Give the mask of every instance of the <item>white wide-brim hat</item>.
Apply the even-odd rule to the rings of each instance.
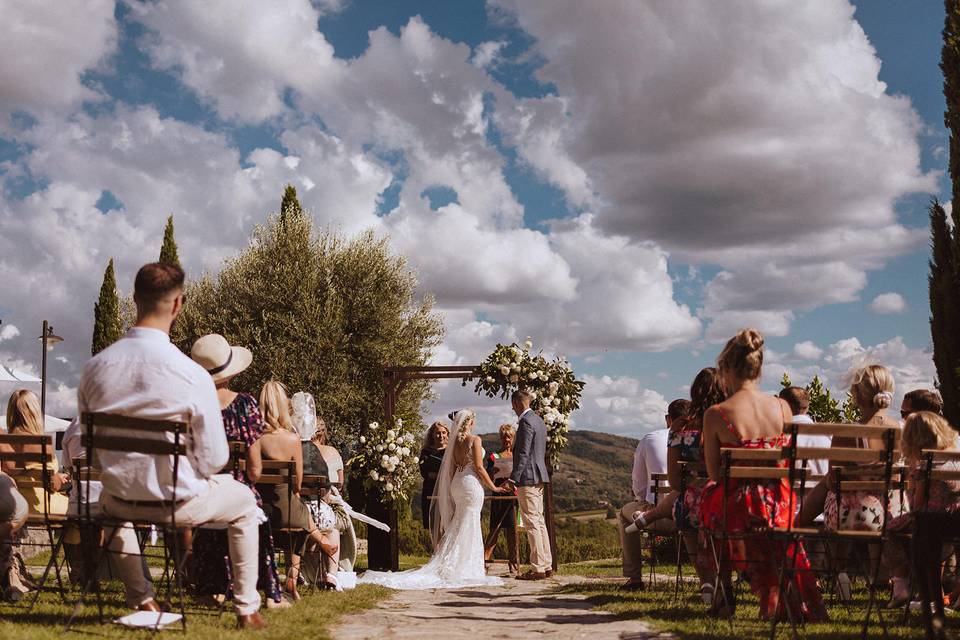
[[[191,349],[191,358],[206,370],[216,383],[234,377],[249,367],[252,362],[252,354],[248,348],[237,346],[231,346],[225,338],[218,334],[208,334],[195,341]]]

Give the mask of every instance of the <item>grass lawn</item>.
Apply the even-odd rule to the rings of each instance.
[[[331,628],[341,616],[373,607],[379,601],[389,596],[391,590],[371,585],[362,585],[356,589],[344,592],[325,592],[301,590],[304,599],[289,609],[262,611],[269,625],[265,632],[256,634],[242,633],[235,629],[236,620],[230,608],[218,617],[214,611],[198,609],[192,611],[188,601],[187,622],[187,634],[190,639],[207,640],[254,637],[265,640],[308,636],[311,640],[331,638]],[[71,609],[68,605],[62,603],[56,593],[44,593],[34,610],[28,613],[24,607],[7,603],[0,603],[0,638],[7,640],[60,640],[64,635],[63,628]],[[98,624],[96,606],[92,599],[73,627],[74,632],[91,633],[108,638],[153,637],[150,631],[132,631],[108,621],[130,611],[123,607],[120,585],[111,583],[105,586],[105,624]],[[169,627],[179,633],[179,625]]]
[[[644,592],[623,592],[618,590],[619,581],[595,581],[569,584],[559,588],[559,592],[584,594],[598,608],[626,618],[643,620],[661,632],[671,632],[684,639],[697,640],[724,638],[760,639],[769,637],[770,625],[757,620],[758,602],[744,585],[738,597],[738,605],[732,633],[726,620],[707,617],[704,604],[690,600],[695,595],[693,584],[687,584],[681,590],[679,602],[674,602],[674,581],[661,578],[657,586]],[[867,599],[866,589],[854,591],[855,603],[848,609],[839,603],[827,604],[832,619],[829,623],[808,625],[800,631],[802,638],[812,640],[840,640],[859,637]],[[900,612],[884,612],[889,626],[889,638],[920,640],[923,636],[919,612],[914,612],[907,626],[899,624]],[[562,566],[562,574],[602,577],[619,575],[619,560],[610,560]],[[869,638],[883,638],[883,633],[874,613],[871,617]],[[778,637],[790,637],[788,624],[778,627]],[[954,619],[947,622],[951,629],[956,629],[960,624]]]

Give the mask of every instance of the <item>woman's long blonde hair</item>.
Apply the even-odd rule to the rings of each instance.
[[[26,389],[18,389],[12,393],[8,401],[6,422],[8,432],[12,434],[44,435],[44,422],[39,401],[35,393]]]
[[[279,431],[295,432],[292,421],[290,402],[283,384],[273,379],[264,384],[260,394],[260,407],[264,424],[264,433],[273,433]]]

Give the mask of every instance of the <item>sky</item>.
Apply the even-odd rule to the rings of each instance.
[[[65,341],[50,354],[49,413],[73,416],[78,375],[90,349],[93,309],[107,260],[114,258],[121,292],[129,292],[137,267],[157,257],[166,216],[174,215],[180,255],[189,276],[213,270],[246,244],[252,228],[278,207],[284,184],[292,183],[317,224],[350,235],[372,228],[407,258],[444,317],[446,336],[432,364],[475,364],[499,343],[532,339],[538,349],[569,358],[586,385],[574,426],[634,436],[661,426],[667,402],[686,395],[696,371],[713,363],[724,341],[744,326],[756,327],[766,336],[765,387],[774,390],[784,372],[801,384],[818,374],[838,393],[844,372],[874,361],[892,368],[899,393],[934,384],[927,306],[928,204],[932,196],[949,202],[940,54],[943,5],[938,2],[887,0],[750,0],[673,2],[612,0],[601,5],[570,0],[461,0],[445,3],[406,0],[148,1],[91,0],[75,15],[54,1],[0,0],[0,363],[38,373],[40,323],[47,318]],[[437,401],[423,408],[427,421],[462,405],[477,408],[481,432],[510,417],[509,408],[450,383],[436,384]]]

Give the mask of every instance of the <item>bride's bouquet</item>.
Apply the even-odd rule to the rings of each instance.
[[[531,408],[543,418],[548,430],[547,454],[552,468],[559,466],[560,454],[566,445],[571,413],[580,407],[580,399],[585,382],[576,379],[569,361],[559,357],[549,361],[540,353],[532,355],[533,342],[529,338],[521,345],[514,344],[507,345],[499,344],[480,366],[475,392],[491,397],[507,398],[515,389],[522,388],[535,395]]]
[[[360,436],[360,452],[350,460],[350,467],[362,476],[366,486],[380,496],[384,501],[395,502],[408,499],[406,492],[416,474],[418,458],[414,451],[417,438],[414,422],[410,421],[406,423],[398,416],[392,426],[382,426],[376,422],[370,423],[366,434]]]

